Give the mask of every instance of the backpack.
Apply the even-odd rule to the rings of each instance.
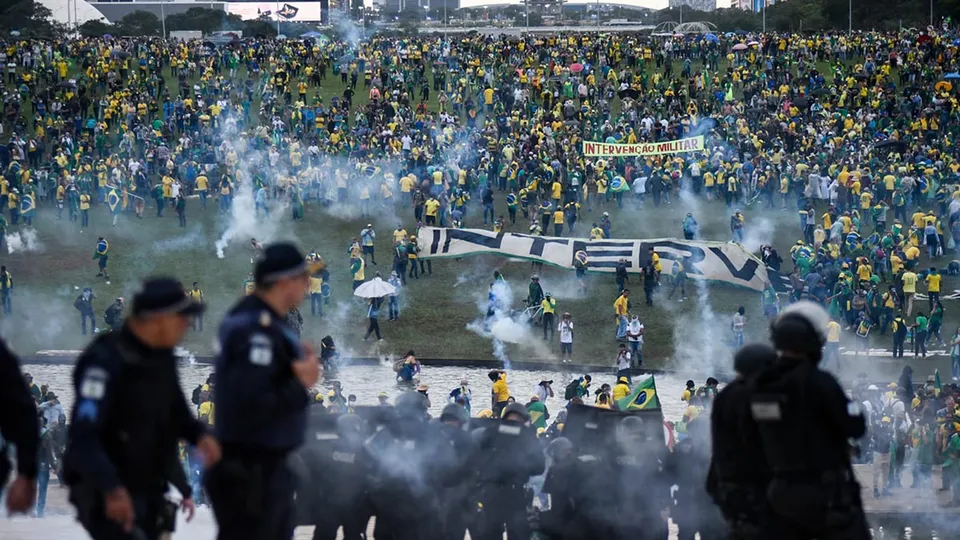
[[[202,385],[198,385],[193,389],[191,401],[194,405],[200,406],[200,396],[202,388]]]
[[[574,379],[565,387],[564,398],[566,400],[570,400],[578,396],[578,389],[581,383],[581,379]]]

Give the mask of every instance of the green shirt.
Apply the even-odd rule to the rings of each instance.
[[[918,316],[916,319],[916,329],[919,333],[920,331],[924,332],[927,330],[928,324],[928,319],[923,316]]]
[[[527,407],[528,412],[530,415],[530,420],[531,424],[535,429],[547,427],[547,410],[544,404],[539,401],[533,401]]]

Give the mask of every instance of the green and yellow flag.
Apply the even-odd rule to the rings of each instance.
[[[655,379],[652,375],[650,378],[638,383],[629,395],[617,401],[618,408],[622,411],[644,409],[657,409],[661,408],[655,384]]]
[[[115,213],[120,202],[120,198],[115,189],[111,189],[107,196],[107,203],[111,211]]]

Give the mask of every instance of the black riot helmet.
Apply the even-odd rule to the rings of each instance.
[[[771,324],[771,339],[776,350],[784,357],[798,358],[802,357],[818,363],[822,356],[822,349],[826,342],[827,328],[830,318],[826,311],[819,305],[809,301],[799,301],[787,307]]]
[[[737,374],[742,377],[747,378],[751,377],[765,368],[773,364],[776,360],[777,356],[774,348],[764,343],[750,343],[741,348],[734,356],[734,369]]]
[[[421,394],[417,392],[408,391],[403,393],[396,398],[394,407],[399,417],[404,419],[421,420],[425,420],[428,408],[425,397]]]
[[[337,418],[337,434],[342,439],[352,442],[362,441],[364,436],[365,422],[361,417],[355,414],[345,414]]]

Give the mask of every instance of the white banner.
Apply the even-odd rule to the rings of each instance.
[[[587,270],[593,272],[614,273],[619,259],[626,259],[628,273],[639,273],[649,261],[649,249],[653,248],[660,258],[664,274],[669,274],[672,269],[671,259],[681,260],[688,278],[720,282],[761,291],[768,279],[777,291],[788,290],[790,280],[765,266],[761,260],[739,244],[671,239],[633,240],[591,240],[575,238],[545,237],[514,233],[495,233],[487,230],[422,227],[419,232],[418,241],[422,259],[457,258],[472,255],[494,255],[524,259],[563,268],[574,269],[574,255],[581,250],[588,256]]]

